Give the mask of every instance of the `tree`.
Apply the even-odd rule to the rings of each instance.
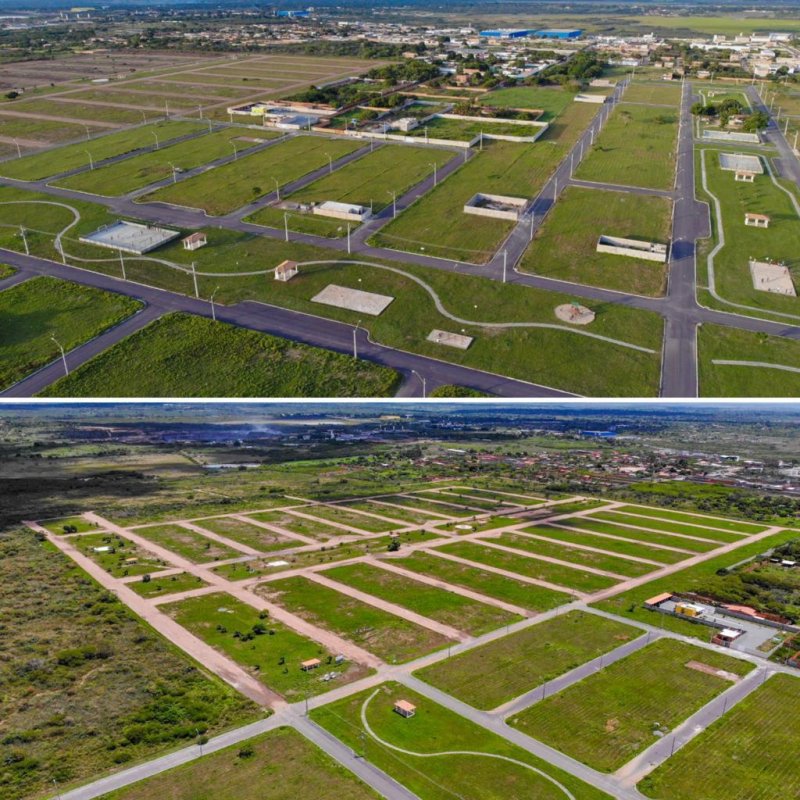
[[[392,537],[387,549],[390,552],[396,552],[400,550],[401,545],[400,541],[398,537]]]
[[[769,124],[769,117],[767,113],[758,111],[748,116],[744,121],[742,129],[747,132],[755,132],[767,128]]]

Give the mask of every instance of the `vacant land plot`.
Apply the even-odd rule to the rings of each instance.
[[[333,667],[333,659],[338,654],[328,652],[323,646],[299,634],[277,621],[270,619],[267,612],[261,612],[225,593],[214,593],[165,605],[161,608],[178,622],[200,638],[250,671],[268,686],[291,701],[318,694],[331,688],[365,676],[368,671],[364,666],[349,662]],[[318,657],[325,666],[325,672],[336,671],[339,675],[332,680],[322,681],[320,672],[301,670],[301,662]]]
[[[797,255],[800,250],[800,226],[797,213],[788,194],[773,183],[769,175],[758,175],[753,183],[735,181],[733,173],[719,169],[719,151],[712,149],[699,149],[701,163],[697,171],[697,193],[699,199],[711,199],[702,187],[703,162],[708,189],[720,201],[721,219],[717,218],[713,203],[712,210],[714,235],[708,247],[720,241],[719,226],[723,227],[725,244],[714,256],[714,280],[717,293],[726,300],[747,305],[756,309],[771,310],[798,315],[796,298],[754,288],[749,265],[750,259],[783,263],[791,269],[797,266]],[[769,230],[744,225],[744,215],[749,212],[765,214],[770,217]],[[772,361],[769,343],[762,347],[751,343],[747,348],[748,353],[759,350],[768,351],[762,361]],[[777,382],[766,373],[761,379],[772,384]],[[787,373],[777,378],[790,382],[791,376]],[[700,259],[697,264],[705,266],[706,259]],[[726,370],[737,370],[733,367],[720,367]]]
[[[196,800],[201,797],[211,796],[235,798],[239,800],[285,800],[292,797],[312,797],[318,800],[377,800],[378,795],[360,781],[347,769],[333,760],[290,727],[282,727],[263,735],[234,746],[103,796],[102,800],[150,800],[155,797],[171,800]]]
[[[544,541],[523,535],[511,533],[506,533],[490,539],[491,541],[535,554],[570,562],[578,565],[615,573],[622,576],[635,577],[653,571],[653,566],[615,556],[579,549]]]
[[[682,89],[681,84],[671,85],[648,83],[631,83],[624,91],[624,102],[631,102],[673,106],[677,109],[680,102]]]
[[[533,125],[522,125],[490,119],[485,122],[468,120],[448,119],[437,117],[409,131],[406,135],[420,139],[441,139],[451,141],[469,142],[482,135],[496,134],[502,136],[534,137],[541,132],[541,128]]]
[[[481,521],[475,520],[468,522],[455,522],[435,525],[437,530],[449,531],[458,535],[465,535],[477,532],[487,531],[519,524],[521,520],[509,517],[494,516]]]
[[[617,769],[731,685],[730,678],[691,667],[696,661],[712,669],[743,676],[754,668],[752,664],[675,640],[661,639],[531,707],[509,721],[513,726],[595,768],[607,772]]]
[[[671,201],[667,198],[651,196],[637,196],[627,193],[597,190],[571,186],[562,194],[524,255],[521,264],[522,270],[550,277],[644,295],[660,295],[664,292],[666,264],[596,251],[598,239],[603,234],[649,242],[668,244],[671,232]]]
[[[325,576],[354,588],[475,636],[519,620],[519,616],[500,609],[383,569],[373,565],[361,563],[337,567],[324,571]]]
[[[277,580],[257,587],[256,592],[315,624],[332,631],[390,663],[402,663],[443,647],[451,640],[441,635],[301,577],[294,577]]]
[[[72,540],[77,549],[97,563],[115,577],[124,577],[130,575],[140,575],[164,569],[167,565],[161,559],[130,541],[115,534],[109,533],[99,533],[82,535]]]
[[[796,340],[707,323],[698,328],[698,354],[700,389],[702,396],[729,397],[796,397],[800,395],[800,345]],[[733,361],[756,362],[750,365],[719,364],[714,361]],[[788,370],[759,365],[787,366]]]
[[[154,148],[156,135],[161,145],[181,136],[205,130],[206,126],[198,122],[162,122],[116,132],[93,139],[32,155],[21,159],[3,162],[0,166],[0,174],[8,177],[32,181],[88,165],[87,149],[95,163],[116,156],[142,148]]]
[[[747,800],[757,797],[761,800],[781,800],[800,793],[800,779],[795,768],[797,747],[797,730],[790,720],[800,700],[800,679],[779,673],[771,678],[639,783],[638,788],[644,795],[661,800],[694,800],[699,797],[709,800]]]
[[[704,552],[716,548],[716,544],[664,533],[651,532],[618,526],[603,521],[594,517],[571,518],[565,522],[571,527],[590,530],[640,542],[667,546],[693,552]]]
[[[678,116],[676,112],[621,103],[613,111],[590,153],[576,170],[576,177],[594,181],[659,189],[671,189],[674,182],[675,156],[678,125]]]
[[[375,502],[363,501],[352,501],[341,504],[347,508],[351,508],[386,517],[397,521],[398,525],[403,524],[418,525],[436,521],[432,516],[406,508],[401,508],[390,506]]]
[[[392,191],[398,197],[432,173],[434,162],[439,169],[453,158],[453,152],[400,145],[385,145],[288,196],[291,201],[301,203],[319,203],[327,201],[345,202],[372,208],[375,215],[392,202]],[[288,226],[292,230],[336,237],[348,227],[343,221],[310,214],[291,212],[287,214]],[[268,207],[255,213],[248,221],[280,228],[284,223],[284,209]]]
[[[476,565],[472,566],[435,556],[435,550],[430,552],[418,550],[396,561],[397,566],[432,577],[440,579],[444,582],[463,587],[500,600],[537,612],[545,611],[570,601],[569,595],[487,571]]]
[[[518,507],[518,504],[512,502],[506,499],[496,497],[491,499],[487,498],[483,499],[477,496],[473,495],[468,491],[463,491],[456,489],[451,490],[423,490],[422,495],[434,499],[440,499],[445,502],[460,503],[472,510],[479,511],[495,511],[505,507],[508,509]]]
[[[218,216],[231,212],[275,189],[274,180],[281,186],[329,163],[329,157],[335,160],[361,147],[363,143],[346,140],[333,140],[312,136],[296,136],[287,141],[278,143],[270,147],[174,185],[165,187],[145,196],[144,201],[158,201],[204,209],[209,215]]]
[[[439,502],[434,501],[433,498],[427,499],[420,495],[412,494],[407,496],[401,495],[393,495],[380,498],[386,502],[399,505],[411,507],[441,517],[451,517],[463,518],[472,516],[476,513],[457,504],[439,501]]]
[[[534,756],[497,735],[405,687],[395,683],[386,683],[375,689],[370,689],[311,711],[312,718],[359,754],[400,782],[422,800],[449,800],[454,797],[475,798],[536,798],[540,800],[561,800],[568,796],[580,800],[608,800],[608,796]],[[402,698],[417,706],[416,714],[410,721],[393,712],[394,702]],[[466,750],[464,755],[442,755],[434,758],[420,756],[437,753],[451,753]],[[513,761],[501,760],[484,754],[500,755]],[[362,709],[369,729],[365,729],[362,722]],[[552,784],[541,773],[558,783]],[[405,752],[396,752],[390,748],[400,748]],[[376,743],[375,737],[388,745]],[[536,770],[526,769],[525,763]]]
[[[151,184],[172,177],[175,171],[185,171],[233,154],[233,144],[242,152],[258,143],[251,141],[240,141],[243,135],[240,130],[232,128],[215,132],[156,150],[125,160],[59,180],[57,185],[90,193],[113,196],[123,195]],[[265,130],[252,136],[248,131],[247,138],[268,140],[279,134]]]
[[[581,611],[572,611],[565,615],[553,618],[419,670],[414,674],[419,678],[469,704],[483,710],[493,709],[541,685],[602,654],[606,653],[639,636],[641,631],[633,627]],[[484,676],[476,681],[476,675]]]
[[[548,121],[561,114],[563,110],[574,102],[574,95],[560,87],[516,87],[496,90],[480,96],[479,101],[480,105],[492,106],[500,108],[514,108],[536,110],[542,110],[543,114],[538,119],[542,121]]]
[[[675,563],[688,558],[689,554],[654,548],[644,543],[609,538],[608,536],[597,535],[591,531],[582,532],[560,527],[556,524],[551,525],[541,525],[523,529],[522,531],[568,543],[581,544],[593,547],[613,553],[641,558],[645,558],[665,564]],[[576,520],[566,519],[561,524],[571,527]]]
[[[500,502],[519,504],[526,506],[535,506],[545,503],[545,498],[532,495],[519,494],[503,490],[482,489],[470,487],[453,487],[453,491],[465,493],[473,496],[490,498]]]
[[[0,388],[5,388],[20,380],[30,373],[59,357],[61,353],[59,344],[68,352],[130,316],[143,306],[139,301],[124,296],[42,275],[0,292]]]
[[[52,795],[54,779],[61,792],[132,762],[142,761],[184,745],[200,734],[212,735],[263,716],[257,708],[233,689],[197,667],[140,621],[112,594],[99,587],[64,556],[26,531],[8,529],[0,540],[0,605],[13,623],[4,622],[0,645],[0,659],[3,665],[3,726],[0,744],[0,792],[5,800],[14,800]]]
[[[91,522],[80,516],[74,516],[72,517],[66,517],[50,520],[40,521],[41,525],[53,533],[59,535],[64,535],[72,533],[82,533],[91,531],[99,528],[98,523]]]
[[[20,139],[20,148],[23,152],[35,146],[43,147],[65,141],[85,140],[88,126],[62,121],[29,118],[7,115],[0,113],[0,136],[9,139]],[[95,127],[90,129],[90,133],[98,133],[99,129]]]
[[[243,520],[230,517],[221,517],[217,518],[201,519],[193,522],[197,526],[242,544],[264,552],[296,547],[299,543],[296,539],[289,538]]]
[[[653,518],[641,518],[615,511],[601,511],[594,514],[593,518],[621,524],[632,525],[648,530],[685,535],[725,543],[739,541],[743,538],[741,534],[716,530],[711,528],[677,522],[673,520],[664,520]]]
[[[534,145],[494,141],[453,173],[436,188],[415,203],[372,237],[371,242],[390,248],[479,263],[489,260],[495,249],[514,225],[509,221],[465,215],[463,209],[466,202],[477,192],[507,195],[529,199],[535,196],[559,161],[562,154],[560,147],[538,143]]]
[[[354,532],[369,532],[374,533],[390,531],[405,526],[394,523],[389,520],[355,513],[342,506],[334,505],[313,505],[296,510],[301,513],[349,527],[358,529]],[[348,530],[340,529],[340,535],[348,534]]]
[[[613,586],[618,580],[604,576],[581,571],[579,567],[572,568],[543,561],[475,543],[462,541],[438,548],[443,552],[473,561],[517,573],[521,575],[565,587],[565,591],[572,589],[583,592],[592,592]]]
[[[325,523],[295,516],[287,512],[277,511],[268,511],[249,514],[253,519],[278,526],[278,527],[303,536],[322,541],[335,537],[346,536],[348,532]]]
[[[12,107],[14,112],[33,114],[39,114],[67,119],[76,119],[90,122],[95,121],[115,123],[122,125],[142,123],[142,114],[136,110],[66,102],[57,97],[52,97],[48,99],[31,99],[16,103]]]
[[[149,598],[177,593],[202,588],[207,585],[202,579],[189,573],[185,572],[168,576],[143,579],[128,583],[128,587],[141,596]]]
[[[394,370],[326,350],[192,315],[172,313],[154,322],[115,345],[45,390],[49,396],[142,397],[214,396],[275,397],[304,396],[390,396],[400,377]]]
[[[637,505],[627,505],[616,508],[616,512],[678,522],[730,531],[748,535],[759,533],[765,530],[766,526],[758,524],[709,516],[701,514],[694,514]]]
[[[240,551],[227,547],[196,532],[174,524],[166,524],[147,527],[137,530],[138,534],[154,542],[195,563],[204,563],[242,556]]]

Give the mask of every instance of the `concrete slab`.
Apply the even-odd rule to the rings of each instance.
[[[338,307],[374,316],[380,315],[390,304],[394,300],[394,296],[387,296],[340,286],[334,284],[330,284],[312,298],[312,302]]]
[[[452,347],[464,350],[468,349],[473,341],[473,337],[444,331],[437,329],[433,329],[426,339],[435,343]]]

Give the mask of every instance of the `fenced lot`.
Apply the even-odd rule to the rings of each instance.
[[[672,639],[662,639],[538,703],[509,721],[511,725],[599,770],[610,772],[620,767],[731,685],[732,678],[711,674],[711,670],[720,670],[741,677],[754,669],[752,664]],[[689,663],[704,665],[709,671],[693,667]]]

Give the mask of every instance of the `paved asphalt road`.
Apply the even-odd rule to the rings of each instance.
[[[800,340],[800,327],[702,308],[696,301],[696,240],[709,234],[709,215],[707,206],[694,200],[693,134],[690,109],[693,98],[689,81],[683,87],[675,189],[669,193],[675,197],[672,244],[666,297],[649,298],[517,272],[515,268],[530,239],[531,220],[527,214],[488,264],[476,265],[436,258],[420,253],[402,253],[365,244],[365,238],[391,219],[391,206],[383,210],[374,221],[351,237],[351,253],[361,258],[416,264],[435,269],[459,272],[567,294],[590,301],[623,305],[657,313],[665,320],[660,395],[668,397],[695,397],[698,393],[696,332],[699,324],[710,323]],[[445,382],[466,385],[495,395],[520,397],[567,396],[565,392],[501,377],[394,350],[370,342],[359,332],[359,354],[368,359],[397,369],[405,376],[399,394],[421,393],[421,381],[411,379],[413,369],[425,375],[428,390]],[[51,196],[100,203],[119,215],[190,229],[213,225],[244,233],[282,238],[285,232],[243,222],[241,218],[268,201],[268,197],[224,217],[211,218],[201,211],[158,204],[136,204],[132,195],[118,198],[99,197],[48,185],[43,181],[29,183],[0,178],[0,184],[41,191]],[[219,319],[342,352],[352,352],[352,328],[345,324],[258,304],[242,303],[219,311]],[[573,152],[577,164],[615,102],[623,95],[624,85],[620,84],[533,202],[534,230],[540,225],[557,196],[570,181]],[[105,288],[141,297],[147,288],[81,270],[71,271],[47,260],[20,261],[26,257],[3,250],[5,261],[41,274],[56,274],[96,286],[111,281]],[[163,310],[181,310],[210,315],[207,303],[155,290],[148,303]],[[779,150],[782,173],[800,184],[800,166],[782,134],[772,122],[766,136]],[[347,242],[292,232],[290,240],[338,251],[346,258]],[[433,186],[431,176],[398,199],[398,212]],[[458,156],[439,171],[440,179],[459,168],[464,161]],[[368,152],[364,147],[336,163],[344,164]],[[324,168],[296,182],[303,185],[326,172]],[[756,107],[762,107],[754,86],[747,88]],[[632,188],[631,193],[652,193]]]
[[[402,396],[422,396],[422,380],[410,380],[414,370],[425,377],[427,392],[444,383],[466,386],[494,395],[516,397],[568,397],[567,393],[383,346],[369,340],[368,333],[363,326],[356,332],[358,357],[398,370],[406,379],[401,386]],[[216,305],[216,316],[218,320],[341,353],[352,354],[354,326],[274,306],[249,301],[230,306]],[[107,290],[127,294],[145,302],[153,318],[167,312],[181,311],[207,317],[212,317],[210,304],[206,301],[136,283],[126,282],[114,277],[0,249],[2,261],[20,269],[27,275],[50,275]],[[29,391],[42,391],[47,376],[54,380],[62,374],[58,360],[24,382]],[[72,370],[95,354],[92,342],[68,354],[68,364]],[[122,324],[104,334],[102,344],[107,347],[121,340],[129,331]],[[2,392],[3,396],[30,396],[19,391],[21,384]],[[94,341],[99,348],[99,339]]]

